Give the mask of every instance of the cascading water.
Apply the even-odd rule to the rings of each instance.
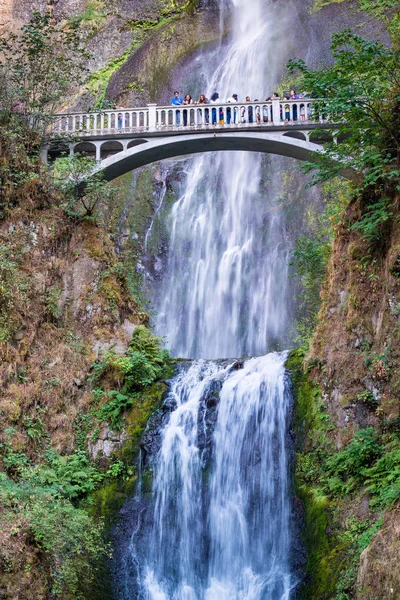
[[[142,517],[142,526],[134,530],[129,551],[126,556],[119,598],[143,600],[288,600],[294,583],[289,562],[291,541],[289,534],[290,506],[288,490],[288,427],[290,400],[284,368],[286,354],[271,354],[251,359],[242,364],[224,365],[209,361],[196,361],[187,370],[183,368],[172,381],[168,402],[176,406],[162,431],[161,448],[151,464],[154,469],[153,500]]]
[[[161,278],[156,280],[152,290],[152,302],[157,314],[154,324],[156,332],[167,340],[167,344],[174,356],[193,358],[215,358],[259,355],[286,341],[288,303],[287,292],[289,246],[281,219],[279,204],[260,192],[262,176],[272,177],[273,173],[263,174],[261,154],[242,152],[222,152],[193,159],[188,166],[185,190],[173,206],[170,218],[169,248]],[[237,92],[242,103],[247,93],[262,100],[270,93],[282,65],[278,50],[282,45],[285,16],[290,9],[268,3],[264,0],[234,0],[233,4],[222,1],[222,15],[229,10],[234,25],[230,42],[216,49],[219,65],[215,72],[207,74],[207,63],[203,66],[210,96],[216,89],[224,101]]]
[[[185,188],[172,208],[169,224],[168,252],[161,277],[153,283],[152,302],[158,313],[154,323],[157,333],[165,337],[174,356],[202,359],[181,365],[170,383],[170,391],[157,426],[149,425],[159,443],[147,450],[146,466],[153,474],[152,494],[145,494],[141,487],[122,513],[127,524],[120,525],[114,579],[118,600],[289,600],[297,582],[292,569],[291,509],[288,479],[290,448],[289,438],[290,396],[284,365],[286,354],[270,354],[242,362],[203,360],[264,354],[272,345],[282,345],[286,342],[288,299],[287,287],[289,246],[278,202],[271,199],[279,195],[272,171],[266,174],[261,156],[249,153],[219,153],[212,156],[206,155],[187,162]],[[241,101],[247,95],[270,93],[279,68],[277,47],[284,36],[285,15],[290,6],[271,5],[267,0],[220,0],[222,25],[229,10],[234,27],[231,39],[217,48],[218,66],[214,73],[206,73],[209,94],[217,90],[223,100],[238,92]],[[151,229],[146,237],[146,246],[152,234]],[[271,195],[260,192],[268,188]]]

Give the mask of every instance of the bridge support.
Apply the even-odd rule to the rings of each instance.
[[[281,123],[281,116],[280,101],[281,100],[277,99],[276,100],[272,100],[272,116],[273,124],[279,126]]]
[[[157,118],[157,113],[156,108],[157,110],[157,104],[148,104],[148,108],[149,112],[148,114],[149,122],[149,127],[150,131],[156,130]]]

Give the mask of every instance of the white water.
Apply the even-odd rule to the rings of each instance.
[[[288,302],[287,291],[289,246],[281,218],[279,203],[273,202],[271,193],[265,198],[260,191],[262,177],[271,178],[270,189],[274,187],[274,174],[263,172],[261,154],[246,152],[223,152],[199,156],[188,163],[186,185],[172,209],[169,222],[169,246],[161,279],[155,282],[152,292],[152,301],[157,315],[154,324],[156,332],[167,340],[167,345],[174,356],[194,358],[212,358],[260,355],[286,341]],[[247,94],[260,100],[271,94],[283,61],[280,51],[284,47],[286,14],[291,11],[291,1],[284,7],[270,4],[265,0],[233,0],[233,4],[222,0],[222,20],[229,12],[233,22],[233,32],[229,42],[215,49],[213,60],[205,60],[204,71],[208,84],[207,97],[217,90],[224,101],[237,92],[242,102]],[[215,56],[219,57],[217,70],[210,72],[208,65],[215,62]]]
[[[249,360],[237,371],[212,360],[199,360],[181,370],[172,381],[168,402],[176,406],[161,428],[162,443],[158,455],[150,457],[154,478],[151,498],[139,492],[134,501],[132,535],[122,561],[122,575],[117,583],[119,600],[289,600],[296,582],[291,570],[290,497],[288,486],[288,437],[290,397],[285,380],[285,354],[270,354]],[[273,172],[265,173],[260,155],[248,153],[222,153],[200,157],[186,163],[187,177],[182,194],[172,208],[169,225],[169,247],[161,280],[154,281],[152,300],[158,315],[155,321],[156,332],[165,337],[174,356],[208,359],[266,354],[271,345],[284,344],[287,327],[288,246],[278,204],[260,193],[263,178],[269,176],[271,191],[277,187]],[[229,11],[233,18],[233,33],[229,42],[215,51],[220,58],[218,70],[208,73],[208,95],[217,90],[223,100],[237,92],[242,101],[247,94],[261,98],[271,93],[279,60],[279,51],[285,38],[285,12],[290,9],[290,2],[283,8],[263,0],[221,0],[221,23]],[[150,229],[146,238],[146,247],[152,234]]]
[[[154,463],[154,506],[151,513],[152,529],[146,534],[135,532],[132,537],[137,570],[135,590],[128,587],[123,599],[170,600],[288,600],[294,583],[289,566],[290,543],[289,528],[290,509],[287,479],[288,460],[287,428],[290,399],[285,383],[284,354],[272,354],[248,360],[242,369],[234,370],[209,361],[198,361],[174,378],[170,395],[176,402],[176,407],[163,431],[161,449]],[[220,387],[216,421],[212,439],[212,458],[206,459],[204,434],[212,421],[206,411],[206,404],[215,397]]]

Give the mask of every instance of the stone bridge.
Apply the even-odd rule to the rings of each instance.
[[[160,107],[152,103],[144,108],[128,108],[87,113],[68,113],[57,115],[53,123],[48,144],[43,148],[42,157],[45,162],[56,157],[61,152],[84,153],[94,157],[107,180],[111,180],[127,172],[157,161],[199,153],[218,151],[250,151],[276,154],[304,161],[315,161],[315,153],[323,152],[323,142],[333,137],[335,124],[321,116],[314,113],[310,99],[288,101],[273,100],[268,102],[236,103]],[[356,179],[356,173],[351,169],[344,169],[340,172],[345,178]]]

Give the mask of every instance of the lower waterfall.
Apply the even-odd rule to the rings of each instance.
[[[123,600],[288,600],[296,583],[290,564],[291,544],[290,526],[291,512],[288,478],[290,447],[289,427],[291,399],[289,382],[285,370],[286,353],[274,353],[244,361],[198,361],[180,364],[177,373],[170,383],[170,390],[157,423],[151,424],[143,445],[149,453],[145,460],[146,469],[153,472],[152,493],[148,493],[139,485],[137,494],[125,508],[119,530],[116,561],[118,568],[114,576],[117,598]]]

